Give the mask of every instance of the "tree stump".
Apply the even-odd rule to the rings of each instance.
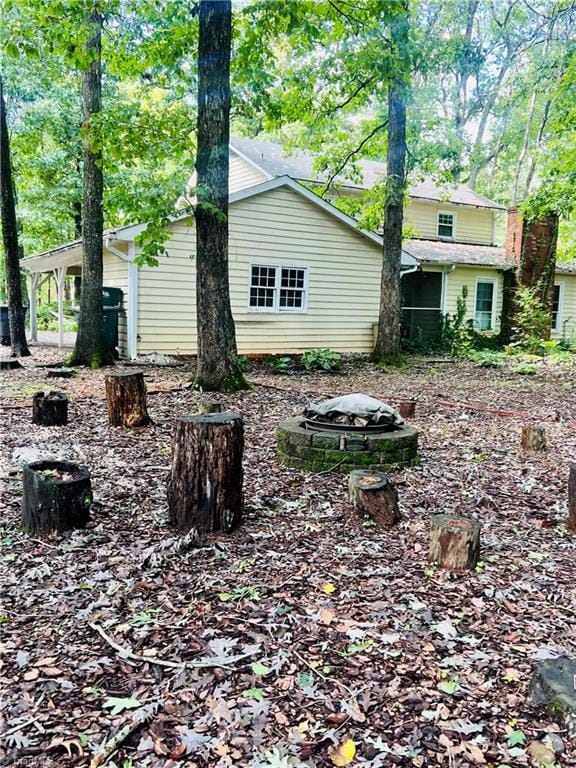
[[[113,426],[122,426],[131,428],[147,426],[151,421],[147,411],[146,398],[146,389],[143,371],[134,372],[119,372],[105,376],[106,398],[109,424]]]
[[[5,358],[0,358],[0,370],[11,370],[20,368],[24,368],[19,361],[15,359]]]
[[[521,448],[524,450],[537,452],[546,450],[546,440],[545,427],[541,425],[527,426],[522,426]]]
[[[48,371],[47,376],[49,378],[55,378],[68,379],[73,377],[76,372],[74,368],[60,367]]]
[[[87,468],[70,462],[54,460],[36,462],[24,465],[23,472],[22,527],[28,532],[49,532],[55,530],[59,532],[76,528],[84,528],[88,520],[92,498],[90,474]]]
[[[56,391],[51,391],[46,395],[41,391],[33,394],[33,400],[32,423],[45,426],[61,426],[68,424],[68,397],[63,393]]]
[[[568,493],[568,516],[566,522],[566,527],[568,531],[576,533],[576,463],[571,463],[569,472]]]
[[[415,411],[416,401],[411,400],[400,402],[397,409],[399,413],[402,418],[413,418],[415,415]]]
[[[553,707],[567,713],[576,713],[576,660],[565,657],[546,659],[537,663],[528,690],[530,703],[534,706],[544,706]]]
[[[350,473],[348,485],[350,502],[362,513],[368,515],[383,528],[391,528],[399,522],[401,518],[398,503],[398,495],[395,487],[390,481],[386,474],[382,472],[369,470],[354,470]]]
[[[231,412],[179,417],[174,424],[171,475],[168,482],[168,498],[170,522],[183,532],[195,526],[199,531],[231,531],[239,525],[242,513],[242,487],[243,421],[239,414]]]
[[[467,518],[451,515],[436,515],[431,518],[431,527],[429,556],[430,562],[450,571],[457,571],[475,568],[479,558],[480,548],[480,523]]]
[[[199,405],[198,410],[198,414],[202,415],[212,413],[222,413],[222,405],[220,402],[213,400],[202,400]]]

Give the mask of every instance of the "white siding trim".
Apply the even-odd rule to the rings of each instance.
[[[138,308],[138,268],[134,261],[136,254],[136,246],[133,240],[129,244],[128,285],[127,329],[127,355],[130,360],[135,359],[137,355],[137,330]]]

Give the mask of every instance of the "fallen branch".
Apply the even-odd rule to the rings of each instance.
[[[29,726],[34,724],[38,721],[39,717],[34,717],[17,725],[1,734],[0,733],[0,738],[6,738]]]
[[[102,749],[95,753],[89,765],[89,768],[97,768],[107,762],[112,755],[124,742],[127,738],[145,722],[138,711],[127,724],[109,741],[105,745]]]
[[[89,626],[95,631],[123,658],[133,661],[141,662],[178,670],[187,669],[205,669],[218,668],[235,671],[239,668],[229,665],[234,664],[255,655],[257,651],[251,651],[248,653],[240,654],[229,659],[230,664],[221,663],[215,660],[173,662],[168,660],[136,654],[115,642],[105,631],[102,627],[90,621]]]

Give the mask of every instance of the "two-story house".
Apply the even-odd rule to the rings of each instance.
[[[383,240],[378,233],[360,229],[356,221],[337,207],[338,196],[360,195],[384,176],[385,164],[362,160],[360,179],[339,179],[326,201],[312,190],[325,181],[313,170],[313,156],[302,152],[287,155],[279,145],[236,138],[230,144],[229,272],[231,300],[240,354],[270,354],[293,353],[324,346],[343,352],[371,352],[379,307]],[[494,332],[499,328],[502,299],[503,271],[514,267],[502,248],[495,246],[496,218],[502,214],[502,207],[462,186],[439,188],[429,179],[409,187],[405,219],[413,235],[405,242],[402,261],[403,325],[407,337],[435,334],[442,313],[454,314],[464,286],[468,288],[467,313],[481,331]],[[143,353],[193,354],[196,350],[196,308],[195,231],[193,215],[186,213],[173,219],[166,245],[167,253],[156,268],[138,268],[134,261],[140,251],[137,238],[145,229],[145,223],[109,230],[104,237],[104,285],[123,289],[124,307],[120,324],[120,352],[130,358]],[[75,241],[22,261],[30,276],[32,338],[36,335],[35,291],[45,272],[54,272],[60,287],[68,271],[77,274],[82,261],[81,241]],[[566,330],[566,307],[576,308],[576,275],[565,274],[555,297],[554,327]]]

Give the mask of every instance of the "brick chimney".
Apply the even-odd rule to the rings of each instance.
[[[522,215],[516,207],[510,207],[508,211],[507,229],[505,243],[505,253],[507,258],[515,263],[517,280],[519,284],[529,287],[539,285],[543,288],[543,297],[551,296],[555,270],[558,227],[558,217],[554,214],[550,214],[531,220],[523,220]]]

